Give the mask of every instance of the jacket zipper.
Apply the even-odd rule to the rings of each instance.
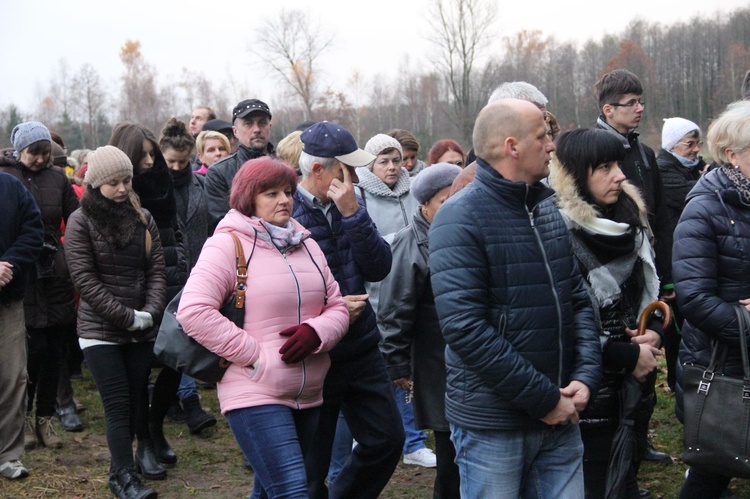
[[[301,323],[301,295],[299,282],[293,269],[291,264],[287,258],[286,254],[279,250],[279,252],[285,261],[294,280],[296,288],[298,301],[297,314],[298,319],[297,320],[298,324]],[[299,402],[299,398],[302,394],[306,386],[307,375],[306,372],[306,361],[302,360],[302,383],[295,399],[296,408],[300,410]]]
[[[531,227],[541,251],[548,276],[550,282],[558,316],[558,387],[562,387],[562,367],[563,359],[562,324],[562,313],[558,294],[555,285],[553,276],[544,246],[535,223],[533,211],[536,207],[535,205],[531,210],[527,210]],[[528,194],[528,185],[526,189]]]

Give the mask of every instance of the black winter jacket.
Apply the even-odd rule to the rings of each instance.
[[[472,429],[516,430],[545,428],[541,419],[557,406],[561,389],[574,380],[584,383],[595,398],[601,378],[601,352],[592,306],[573,255],[569,235],[562,217],[554,204],[553,191],[539,183],[533,186],[507,180],[479,158],[475,180],[440,208],[430,230],[430,266],[436,306],[446,344],[447,391],[446,396],[446,416],[449,422]]]
[[[268,142],[266,150],[252,149],[240,144],[236,152],[216,162],[207,170],[204,187],[206,193],[208,209],[213,221],[212,230],[229,210],[229,196],[233,179],[237,172],[248,161],[266,155],[275,156],[275,150],[272,144]]]
[[[701,171],[705,166],[705,162],[701,159],[700,163],[694,167],[689,169],[684,166],[674,155],[662,148],[659,152],[657,159],[657,164],[663,181],[664,189],[664,196],[667,206],[669,225],[669,229],[673,234],[685,206],[688,193],[694,187],[701,175]]]
[[[179,227],[182,234],[186,257],[188,274],[195,265],[205,242],[212,233],[213,225],[207,208],[206,195],[204,189],[205,178],[201,175],[195,174],[191,169],[187,168],[181,172],[170,171],[175,181],[175,197]],[[183,174],[187,179],[181,177]],[[186,181],[185,185],[181,184]]]
[[[632,130],[626,137],[605,122],[601,116],[597,122],[597,128],[603,129],[609,132],[619,139],[627,151],[624,158],[619,164],[627,179],[640,190],[648,211],[648,220],[654,235],[654,249],[656,256],[656,264],[662,287],[673,284],[672,271],[672,254],[673,228],[670,224],[664,188],[661,176],[653,150],[639,140],[639,134]]]
[[[378,311],[378,325],[383,338],[381,349],[385,357],[387,370],[392,380],[410,376],[414,384],[413,404],[417,428],[444,431],[451,431],[445,416],[445,342],[441,334],[430,280],[428,231],[430,226],[418,207],[411,224],[398,232],[391,243],[393,255],[393,266],[389,275],[381,284]]]
[[[33,196],[40,210],[44,227],[44,240],[46,244],[32,269],[24,303],[26,326],[33,328],[45,328],[76,323],[75,298],[66,263],[62,241],[62,222],[67,222],[68,218],[79,206],[78,199],[64,171],[59,167],[50,164],[38,171],[33,171],[8,154],[4,154],[0,159],[0,170],[10,174],[20,180]]]
[[[383,280],[391,270],[392,258],[390,246],[379,234],[360,197],[358,210],[350,217],[343,217],[334,204],[330,209],[333,220],[332,226],[324,214],[318,209],[312,206],[297,189],[294,195],[294,203],[293,218],[311,232],[311,236],[323,250],[332,273],[340,288],[342,295],[365,294],[365,281],[374,282]],[[368,299],[365,309],[340,342],[329,352],[332,362],[342,359],[348,359],[377,347],[381,338],[376,322],[376,316]]]
[[[44,228],[39,210],[32,196],[19,180],[8,174],[0,172],[0,233],[0,261],[11,263],[13,276],[10,283],[0,288],[0,306],[5,303],[23,299],[26,291],[27,278],[34,267],[36,260],[42,249],[44,234]]]
[[[685,319],[679,356],[680,363],[694,363],[705,366],[709,363],[712,349],[711,340],[726,341],[731,347],[726,365],[728,374],[742,375],[741,360],[739,349],[739,330],[734,308],[740,299],[750,298],[750,207],[741,201],[738,191],[724,173],[723,168],[718,168],[704,175],[689,194],[687,204],[676,229],[673,253],[675,283],[677,300]],[[677,403],[679,416],[682,408],[681,376],[678,375]]]

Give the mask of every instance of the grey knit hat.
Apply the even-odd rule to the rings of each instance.
[[[411,188],[411,192],[416,199],[420,204],[424,204],[428,202],[442,189],[451,185],[462,170],[459,166],[448,163],[436,163],[422,170],[417,176],[412,179]]]
[[[372,155],[376,156],[386,149],[393,148],[397,149],[402,156],[403,154],[403,150],[401,144],[394,138],[384,134],[377,134],[366,143],[364,150]]]
[[[51,135],[47,127],[43,123],[33,121],[17,124],[12,130],[10,139],[15,150],[19,153],[36,142],[44,140],[52,142]]]
[[[87,155],[88,168],[84,178],[84,183],[96,188],[113,180],[130,176],[133,177],[133,166],[127,155],[121,150],[114,146],[107,145],[98,148]]]

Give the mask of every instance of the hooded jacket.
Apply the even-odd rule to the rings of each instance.
[[[532,185],[507,180],[479,158],[475,180],[447,202],[437,213],[430,230],[430,269],[435,302],[446,345],[446,417],[452,424],[479,430],[513,430],[540,429],[547,426],[540,420],[557,406],[561,389],[574,380],[584,383],[595,398],[601,378],[600,345],[592,308],[582,277],[573,255],[570,238],[562,217],[554,204],[553,191],[539,183]]]
[[[327,353],[344,336],[348,327],[349,316],[338,286],[319,247],[306,230],[303,242],[283,253],[272,243],[266,229],[259,219],[247,217],[231,209],[219,224],[214,235],[208,239],[183,291],[177,316],[186,333],[211,350],[232,363],[216,387],[222,413],[241,408],[279,403],[297,410],[322,405],[322,386],[331,361]],[[234,232],[240,239],[248,262],[244,325],[242,330],[218,311],[234,289],[236,280],[235,246],[231,237],[220,232]],[[281,360],[279,350],[289,338],[279,335],[281,331],[302,323],[307,324],[314,329],[321,341],[319,348],[302,362],[287,364]],[[296,231],[305,230],[297,222],[292,221]]]
[[[687,198],[688,202],[677,226],[673,251],[674,271],[677,302],[685,318],[679,356],[680,364],[691,363],[707,366],[710,360],[713,340],[725,341],[730,345],[726,366],[726,374],[742,376],[741,358],[739,348],[739,328],[734,309],[739,300],[750,298],[750,221],[750,206],[742,202],[739,193],[720,167],[702,176]],[[678,417],[682,410],[682,388],[678,371],[677,400]]]

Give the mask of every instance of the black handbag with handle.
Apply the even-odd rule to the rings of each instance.
[[[161,362],[179,372],[205,382],[214,383],[220,381],[230,364],[227,360],[212,352],[185,333],[176,316],[182,293],[182,289],[167,305],[154,346],[154,353]],[[248,263],[245,259],[243,249],[238,237],[234,233],[228,232],[234,241],[236,253],[236,281],[234,290],[230,298],[219,311],[241,329],[244,325],[245,307],[245,297]]]
[[[724,342],[715,340],[710,365],[706,367],[690,364],[683,365],[684,438],[683,462],[705,470],[726,476],[750,478],[750,365],[748,361],[747,336],[750,325],[750,312],[739,304],[736,309],[740,333],[739,337],[744,377],[728,376],[724,372],[729,346]]]

